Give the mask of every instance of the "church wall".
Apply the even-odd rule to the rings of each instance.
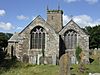
[[[30,49],[30,33],[33,28],[39,25],[39,26],[43,27],[46,31],[45,46],[45,51],[44,49],[45,53],[46,59],[48,62],[49,64],[52,60],[53,62],[52,57],[53,55],[57,55],[58,58],[59,54],[59,35],[56,34],[53,29],[49,27],[50,26],[45,23],[46,22],[41,22],[40,19],[36,20],[32,23],[30,24],[31,25],[27,27],[23,32],[19,34],[23,41],[22,40],[22,44],[19,43],[19,45],[22,45],[20,47],[22,48],[19,48],[20,50],[18,54],[20,57],[23,57],[24,54],[27,54],[29,58],[29,62],[31,63],[36,63],[35,60],[36,62],[36,58],[38,61],[40,57],[41,57],[42,51],[41,49]],[[37,61],[37,65],[38,64],[40,63]],[[34,59],[34,62],[33,61]]]
[[[80,62],[87,63],[85,64],[89,63],[89,37],[85,35],[80,35],[78,39],[79,39],[78,42],[80,47],[82,48],[83,52],[83,56],[81,58],[82,61]]]
[[[85,55],[81,58],[86,61],[85,63],[89,62],[88,61],[89,55],[89,36],[85,33],[84,32],[72,19],[61,31],[61,32],[58,33],[61,35],[61,36],[63,40],[64,40],[65,35],[64,37],[64,35],[67,31],[72,30],[76,32],[77,34],[77,43],[76,47],[79,46],[80,46],[80,49],[81,47],[84,54]],[[66,48],[66,52],[71,52],[72,50],[75,55],[75,50],[77,49],[71,49],[73,50],[69,49]],[[64,42],[65,42],[66,41],[64,41]]]
[[[11,53],[12,47],[13,45],[13,56],[16,56],[16,54],[18,47],[18,43],[16,42],[8,42],[7,50],[9,50],[7,52],[11,58]]]
[[[81,35],[83,34],[79,35],[78,36],[78,43],[81,47],[83,50],[89,50],[89,37],[85,35]]]
[[[14,43],[10,42],[8,44],[8,49],[10,50],[7,52],[11,54],[11,47],[13,44],[14,50],[14,55],[16,55],[17,59],[27,63],[40,64],[42,64],[43,58],[42,49],[31,49],[31,33],[32,29],[36,27],[37,26],[43,27],[45,30],[46,31],[42,33],[45,33],[45,47],[44,52],[45,56],[44,60],[45,64],[57,64],[57,60],[59,60],[59,54],[63,55],[66,52],[72,52],[72,56],[74,52],[74,56],[75,54],[75,49],[73,49],[74,47],[71,49],[70,47],[69,50],[66,48],[65,49],[65,44],[66,44],[64,39],[65,35],[64,34],[68,31],[73,30],[71,31],[75,31],[75,33],[77,36],[77,43],[76,48],[79,45],[82,49],[85,55],[86,56],[82,59],[84,59],[88,60],[89,54],[89,36],[85,34],[79,26],[72,20],[62,29],[63,22],[62,15],[63,14],[62,11],[58,10],[54,11],[55,10],[51,11],[48,11],[47,16],[48,14],[47,22],[39,16],[34,19],[29,25],[18,34],[18,43],[12,42]],[[74,38],[74,42],[75,44],[75,40]],[[59,38],[60,35],[60,40]],[[58,33],[59,31],[59,35]]]

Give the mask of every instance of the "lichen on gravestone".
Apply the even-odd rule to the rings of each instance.
[[[70,75],[70,58],[67,52],[66,54],[65,54],[60,57],[59,63],[60,69],[59,67],[60,73],[60,75]]]

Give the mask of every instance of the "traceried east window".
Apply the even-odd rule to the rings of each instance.
[[[65,32],[64,37],[65,45],[67,49],[75,49],[77,44],[77,32],[73,30],[69,30]]]
[[[31,32],[31,49],[44,49],[45,47],[45,29],[44,28],[40,26],[37,26],[34,28],[33,29]]]

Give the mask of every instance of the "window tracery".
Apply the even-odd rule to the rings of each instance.
[[[43,27],[38,26],[34,28],[33,29],[31,32],[31,49],[44,49],[45,47],[45,31]]]
[[[77,32],[73,30],[69,30],[65,32],[64,37],[65,45],[67,49],[75,49],[75,48],[77,44]]]

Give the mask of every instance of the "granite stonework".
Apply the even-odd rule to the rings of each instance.
[[[64,50],[59,47],[65,46],[63,44],[62,46],[61,40],[62,38],[63,43],[65,43],[64,38],[64,34],[69,30],[73,30],[77,32],[77,45],[75,46],[80,46],[84,52],[87,59],[88,59],[89,53],[89,36],[85,33],[83,31],[73,20],[71,20],[66,24],[67,25],[63,27],[63,11],[61,10],[47,10],[47,21],[45,20],[40,16],[38,16],[28,25],[20,32],[19,33],[15,33],[10,39],[8,42],[8,52],[10,56],[11,54],[11,46],[13,46],[14,56],[15,56],[19,59],[18,60],[25,62],[23,61],[30,63],[37,64],[41,64],[42,62],[42,57],[43,57],[42,53],[42,49],[33,49],[29,48],[31,47],[31,34],[30,34],[33,28],[37,27],[38,26],[42,27],[44,28],[46,32],[45,33],[45,47],[44,52],[45,56],[44,60],[45,64],[55,64],[55,65],[57,64],[60,57],[58,56],[62,56],[59,54],[63,54],[68,51],[69,52],[71,53],[71,56],[75,55],[75,48],[73,49],[68,50],[68,49],[63,47],[64,49]],[[24,60],[24,58],[27,58],[27,60]],[[74,59],[72,63],[76,63],[74,61]],[[63,50],[64,52],[61,51]],[[61,35],[61,38],[60,37]]]
[[[55,30],[58,34],[59,32],[63,27],[63,18],[62,14],[63,16],[63,11],[61,10],[50,10],[52,11],[48,10],[47,13],[47,22],[51,25],[49,26],[53,27],[54,31]]]
[[[79,46],[80,46],[80,49],[81,47],[85,55],[87,63],[89,60],[88,61],[89,55],[89,35],[86,34],[76,23],[72,20],[70,20],[66,26],[59,32],[59,36],[60,34],[62,38],[64,41],[64,33],[65,35],[66,31],[71,30],[76,31],[77,35],[77,42],[76,47]],[[75,49],[73,49],[71,50],[66,48],[65,52],[66,50],[66,52],[70,52],[71,58],[74,54],[75,57]]]

